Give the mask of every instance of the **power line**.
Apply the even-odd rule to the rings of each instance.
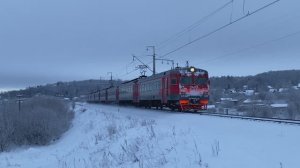
[[[205,61],[206,63],[216,61],[216,60],[231,56],[235,55],[239,53],[245,52],[245,51],[253,49],[259,47],[267,45],[267,44],[283,40],[296,35],[299,34],[300,34],[300,30],[297,31],[280,37],[257,44],[253,45],[249,47],[244,48],[237,51],[226,54],[225,55],[216,57],[209,60]]]
[[[203,61],[206,63],[213,62],[223,58],[233,56],[239,53],[240,53],[256,48],[267,45],[267,44],[283,40],[296,35],[300,34],[300,30],[283,36],[281,36],[281,37],[270,40],[257,44],[253,45],[249,47],[244,48],[237,51],[232,52],[221,56],[216,57],[206,61]],[[125,75],[121,77],[123,77],[130,74],[131,73],[135,72],[137,70],[133,70],[125,74],[123,74]],[[149,65],[153,62],[150,62],[145,65]]]
[[[245,19],[246,18],[258,12],[263,10],[268,7],[275,4],[276,3],[280,1],[281,0],[276,0],[252,12],[250,12],[243,16],[224,25],[210,32],[195,39],[175,49],[159,57],[161,58],[169,55],[180,50],[185,47],[198,41],[205,38],[210,36],[211,35],[224,29],[233,24]]]
[[[174,39],[175,40],[181,37],[186,33],[191,31],[196,28],[202,24],[208,19],[216,14],[225,8],[232,3],[233,3],[233,0],[230,0],[209,14],[205,16],[193,24],[189,26],[185,29],[176,34],[168,39],[160,43],[160,45],[164,45],[160,47],[157,49],[161,49],[167,45],[167,43]],[[133,69],[132,71],[127,72],[127,70],[128,66],[133,64],[133,60],[129,65],[126,66],[126,72],[120,75],[119,77],[123,77],[128,75],[136,71],[137,71],[137,69]],[[154,62],[152,61],[146,64],[147,66]]]
[[[233,0],[230,0],[230,1],[226,3],[220,7],[215,10],[211,13],[205,16],[193,24],[189,26],[183,30],[177,33],[171,37],[164,41],[159,44],[162,45],[162,46],[157,49],[161,49],[167,45],[165,44],[171,41],[171,40],[180,38],[181,37],[187,32],[189,32],[202,24],[208,19],[216,14],[225,8],[232,3],[233,3]]]
[[[245,15],[235,20],[229,22],[229,23],[222,26],[210,32],[195,39],[173,50],[159,57],[160,58],[162,58],[180,50],[185,47],[209,36],[222,30],[233,24],[245,19],[246,18],[265,9],[266,8],[275,4],[281,0],[276,0],[259,8],[252,12],[249,12]],[[213,15],[218,12],[224,8],[228,5],[234,2],[231,0],[232,1],[228,2],[209,15],[206,17],[208,17],[211,15]],[[137,71],[137,69],[131,70],[133,71],[128,72],[121,76],[119,77],[123,77],[128,75],[136,71]],[[188,29],[188,28],[179,33],[177,34],[180,34],[187,31]],[[152,62],[152,61],[148,63],[145,65],[150,65]],[[192,26],[188,27],[190,28],[194,27]],[[169,41],[171,40],[167,40],[165,41]],[[242,51],[237,51],[240,52]],[[244,50],[246,50],[245,48]]]

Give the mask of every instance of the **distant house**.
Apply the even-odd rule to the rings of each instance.
[[[237,99],[229,98],[221,98],[221,100],[220,98],[221,102],[230,101],[235,101],[236,100],[237,102]]]
[[[270,105],[272,109],[273,114],[277,117],[279,118],[283,118],[283,119],[288,117],[288,104],[284,103],[275,103],[277,104],[272,104]]]
[[[243,104],[258,104],[256,105],[261,104],[262,104],[263,101],[261,100],[255,100],[247,99],[243,101]]]
[[[277,91],[279,92],[282,93],[280,92],[285,92],[289,90],[288,88],[281,88]]]
[[[208,105],[207,108],[210,109],[215,109],[217,107],[214,105]]]
[[[270,87],[269,92],[274,93],[278,92],[277,91],[277,89],[271,88]]]
[[[249,104],[253,102],[251,99],[246,99],[246,100],[242,102],[245,104]]]
[[[245,90],[244,93],[246,96],[250,96],[254,95],[255,91],[253,90]]]
[[[228,92],[231,93],[237,93],[235,89],[229,89]]]
[[[235,106],[239,104],[237,103],[240,102],[236,99],[230,98],[221,98],[221,103],[220,104],[225,107]]]
[[[283,103],[281,104],[271,104],[270,106],[273,108],[287,108],[288,106],[288,104]]]

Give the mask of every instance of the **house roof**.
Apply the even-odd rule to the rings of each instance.
[[[239,101],[237,99],[229,98],[221,98],[221,101],[230,101],[234,102]]]
[[[288,107],[288,104],[271,104],[271,107],[276,108],[284,108]]]

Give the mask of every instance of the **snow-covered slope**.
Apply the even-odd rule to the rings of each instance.
[[[126,167],[130,168],[139,167],[177,167],[242,168],[295,168],[299,167],[300,146],[300,135],[299,126],[233,119],[204,116],[198,114],[178,113],[163,111],[147,110],[131,107],[123,107],[103,105],[77,104],[75,118],[73,122],[73,126],[60,140],[46,147],[34,147],[22,149],[0,154],[0,167],[45,168],[81,168]]]

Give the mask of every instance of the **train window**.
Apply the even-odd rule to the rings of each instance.
[[[187,85],[192,84],[192,79],[193,78],[189,77],[183,76],[185,77],[181,77],[181,84]]]
[[[178,84],[177,83],[177,79],[176,78],[172,78],[171,80],[171,84],[174,85]]]
[[[208,80],[207,78],[198,78],[200,77],[196,78],[195,83],[196,84],[207,84]]]

